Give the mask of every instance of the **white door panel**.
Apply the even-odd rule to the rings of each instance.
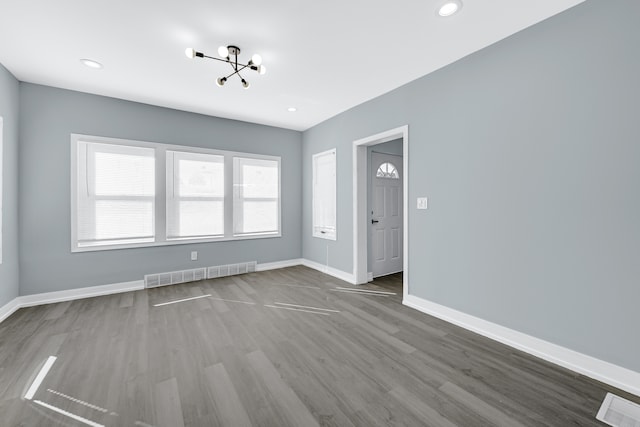
[[[373,256],[372,265],[373,276],[377,277],[401,271],[403,267],[402,240],[403,233],[402,229],[403,225],[402,176],[402,157],[394,155],[372,152],[371,172],[372,196],[372,216],[370,220],[372,252]]]

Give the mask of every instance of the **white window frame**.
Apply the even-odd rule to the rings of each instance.
[[[312,236],[330,240],[337,240],[337,161],[336,148],[312,155]],[[332,164],[334,173],[333,178],[333,182],[322,184],[331,186],[333,190],[333,207],[334,227],[329,227],[324,224],[319,224],[319,218],[316,218],[316,204],[327,202],[319,200],[321,192],[317,191],[317,179],[318,173],[317,169],[321,159],[328,159],[330,155],[334,159]]]
[[[71,252],[88,252],[132,248],[165,246],[185,244],[281,237],[281,206],[282,202],[281,181],[281,157],[196,147],[143,141],[77,134],[70,134],[71,170]],[[151,148],[155,150],[155,189],[154,220],[155,240],[151,242],[141,242],[94,246],[87,246],[79,247],[77,243],[78,235],[77,229],[78,219],[77,211],[78,207],[78,180],[79,176],[78,151],[78,145],[80,141],[92,143],[123,145],[138,147]],[[224,210],[224,236],[213,236],[177,238],[167,239],[167,167],[166,154],[167,150],[187,153],[208,154],[224,156],[225,191]],[[278,228],[277,232],[233,235],[233,157],[250,158],[277,161],[278,167]]]
[[[169,221],[170,215],[169,213],[172,207],[175,209],[175,205],[180,203],[180,201],[219,201],[223,202],[223,223],[226,224],[224,211],[227,201],[224,194],[222,197],[214,196],[186,196],[176,195],[176,173],[175,166],[176,162],[171,162],[167,155],[166,174],[166,221]],[[165,150],[165,152],[170,151],[177,154],[179,158],[199,161],[203,160],[198,155],[212,155],[212,153],[199,153],[180,150]],[[217,235],[183,236],[166,236],[168,241],[182,241],[186,239],[196,240],[224,237],[226,230],[223,230],[223,235]],[[222,165],[226,168],[224,156],[216,155],[222,158]],[[225,184],[225,194],[226,192],[226,182]],[[167,230],[170,228],[167,225]]]
[[[269,202],[277,201],[277,230],[281,230],[281,204],[280,206],[281,192],[280,165],[280,160],[269,159],[263,158],[249,157],[242,155],[233,155],[234,165],[234,170],[233,183],[234,187],[233,192],[233,201],[234,205],[233,216],[233,234],[236,238],[241,237],[266,235],[274,233],[272,231],[250,232],[235,232],[236,225],[241,222],[240,216],[237,212],[236,205],[242,205],[246,201]],[[243,185],[235,167],[235,159],[240,160],[260,160],[276,161],[278,174],[278,197],[246,197],[243,193]]]
[[[83,176],[87,179],[77,180],[77,192],[75,198],[78,210],[83,210],[91,216],[95,213],[96,202],[112,200],[125,200],[151,202],[153,213],[155,210],[155,196],[145,196],[99,195],[95,194],[95,190],[96,186],[95,182],[96,178],[93,174],[87,175],[88,170],[95,171],[96,153],[128,154],[127,151],[133,151],[138,148],[143,148],[150,149],[147,147],[140,147],[127,144],[104,144],[100,143],[100,147],[96,146],[94,141],[88,141],[82,140],[77,143],[77,153],[81,162],[77,164],[77,168],[78,176]],[[100,240],[96,240],[94,244],[87,243],[80,246],[80,233],[76,230],[77,235],[75,243],[79,248],[106,246],[110,246],[114,244],[128,244],[149,243],[155,241],[155,236],[153,235],[155,228],[155,215],[152,215],[151,235],[139,236],[124,238],[112,239],[115,243],[109,243],[108,239]],[[91,223],[89,235],[96,235],[96,224]],[[89,143],[85,146],[81,147],[80,143]],[[86,195],[81,198],[80,194]]]

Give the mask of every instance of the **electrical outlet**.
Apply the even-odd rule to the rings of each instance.
[[[198,258],[198,252],[196,251],[192,251],[191,254],[191,261],[196,261]]]
[[[417,209],[424,210],[426,210],[428,205],[427,197],[418,197],[417,200]]]

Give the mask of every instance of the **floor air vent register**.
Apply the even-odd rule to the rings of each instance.
[[[255,273],[257,262],[255,261],[241,263],[207,267],[179,271],[150,274],[144,276],[145,288],[151,288],[177,284],[229,276],[253,272]]]
[[[596,417],[599,420],[613,427],[640,427],[640,405],[610,393],[607,394]]]

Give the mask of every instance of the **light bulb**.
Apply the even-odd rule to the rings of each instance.
[[[225,46],[220,46],[218,49],[218,53],[220,57],[227,58],[229,55],[229,51],[227,47]]]
[[[297,110],[297,108],[295,107],[290,107],[286,110],[289,112],[296,112]]]
[[[251,58],[251,62],[255,65],[260,66],[262,62],[262,57],[258,54],[254,54]]]
[[[447,17],[452,15],[459,11],[462,6],[461,1],[457,0],[449,0],[440,6],[438,10],[438,15],[442,17]]]
[[[216,82],[219,87],[222,87],[225,83],[227,79],[225,78],[227,77],[221,77],[217,79],[217,82]]]
[[[260,65],[258,68],[258,71],[260,75],[264,75],[266,72],[266,67],[264,65]]]
[[[250,85],[245,79],[242,79],[241,82],[242,82],[242,86],[246,89],[247,89],[251,86]]]
[[[188,58],[192,59],[196,56],[196,52],[194,48],[188,48],[185,50],[185,54]]]

